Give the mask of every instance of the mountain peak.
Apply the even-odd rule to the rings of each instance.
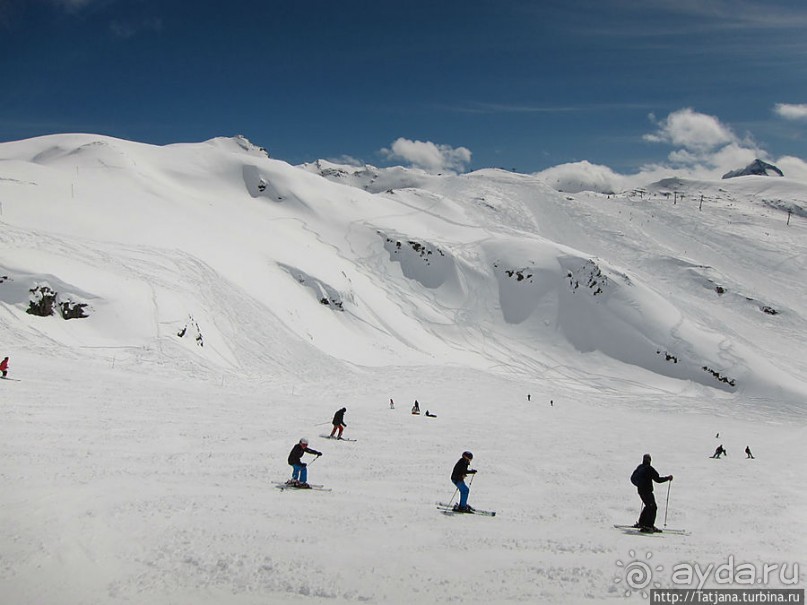
[[[230,137],[216,137],[207,141],[207,143],[220,148],[229,149],[233,151],[243,151],[249,154],[268,158],[271,157],[268,150],[253,143],[245,136],[240,134]]]
[[[753,175],[762,176],[784,176],[783,172],[778,167],[758,159],[756,159],[744,168],[728,172],[721,177],[725,179],[743,176]]]

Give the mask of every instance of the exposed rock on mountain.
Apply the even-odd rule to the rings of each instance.
[[[752,175],[763,176],[784,176],[783,172],[778,167],[756,158],[752,163],[741,169],[731,171],[723,175],[723,179]]]

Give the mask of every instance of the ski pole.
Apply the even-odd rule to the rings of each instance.
[[[667,516],[669,500],[670,493],[671,481],[668,481],[668,487],[665,506],[664,526],[666,527],[667,525]]]
[[[321,423],[313,425],[316,427],[328,424],[331,422],[329,421],[328,421]]]
[[[457,487],[451,497],[448,504],[449,504],[450,507],[452,503],[459,490],[459,488]]]

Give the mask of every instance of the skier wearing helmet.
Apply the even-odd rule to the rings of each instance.
[[[470,463],[473,458],[473,454],[469,451],[465,451],[454,467],[451,476],[452,483],[456,486],[460,493],[460,501],[454,508],[455,511],[473,513],[474,509],[467,505],[467,501],[469,493],[469,487],[465,483],[464,478],[469,474],[474,474],[478,471],[469,468]]]
[[[301,438],[297,444],[292,448],[288,458],[288,464],[293,467],[292,478],[286,483],[299,488],[310,488],[307,482],[307,465],[301,461],[302,456],[306,453],[312,454],[321,457],[322,453],[309,448],[307,438]]]

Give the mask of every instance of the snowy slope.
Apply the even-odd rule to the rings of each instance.
[[[807,373],[801,362],[805,330],[805,187],[794,180],[744,177],[721,182],[664,181],[614,195],[557,193],[536,177],[491,170],[443,177],[410,170],[318,164],[296,167],[273,159],[241,137],[158,147],[92,135],[59,135],[0,145],[0,354],[11,356],[11,381],[0,382],[0,527],[0,592],[12,604],[71,603],[505,602],[580,603],[624,598],[626,560],[652,552],[660,585],[669,586],[671,566],[683,561],[722,564],[730,554],[747,563],[807,563],[804,473]],[[657,488],[661,524],[690,529],[691,535],[636,538],[610,526],[635,520],[639,501],[627,478],[648,450],[661,474],[674,473],[674,484]],[[451,498],[450,469],[464,448],[476,452],[471,504],[499,511],[496,519],[442,516],[433,503]],[[333,492],[281,493],[270,482],[287,478],[287,451],[304,434],[324,456],[311,467],[311,481],[333,487]],[[39,317],[26,313],[34,289],[47,284],[62,300],[87,305],[88,318]],[[351,444],[320,439],[334,411],[344,404]],[[415,397],[438,418],[409,415]],[[720,442],[730,451],[724,460],[707,458]],[[758,459],[745,460],[741,451],[749,443]]]
[[[779,328],[785,335],[801,332],[799,264],[784,264],[774,251],[789,249],[799,237],[803,222],[787,227],[769,205],[789,194],[805,195],[802,187],[770,192],[771,200],[759,201],[761,192],[710,190],[707,211],[694,212],[692,199],[672,207],[659,191],[652,200],[595,196],[564,197],[533,178],[496,171],[444,177],[369,167],[352,173],[320,165],[324,178],[268,158],[243,139],[218,139],[202,144],[155,147],[100,137],[65,135],[3,145],[2,158],[10,177],[3,181],[6,269],[15,291],[1,297],[19,321],[13,331],[41,330],[43,322],[26,316],[24,291],[38,280],[72,293],[94,307],[92,317],[76,326],[54,325],[50,337],[66,346],[96,346],[110,339],[153,352],[178,345],[175,336],[188,322],[204,336],[204,351],[191,349],[211,368],[254,375],[265,364],[266,344],[276,332],[296,334],[286,356],[300,364],[312,354],[363,365],[440,362],[452,358],[481,369],[518,366],[535,373],[555,364],[554,349],[587,371],[586,357],[598,368],[601,355],[644,371],[718,388],[801,400],[807,390],[804,370],[794,362],[799,342],[785,337],[768,350],[750,333]],[[249,325],[248,336],[220,310],[237,308]],[[671,296],[668,281],[687,282]],[[722,287],[727,296],[716,296],[711,284]],[[384,190],[373,194],[371,184],[381,182]],[[777,310],[775,319],[762,309]]]

